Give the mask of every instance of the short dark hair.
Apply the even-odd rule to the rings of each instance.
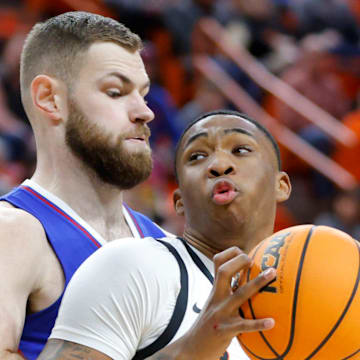
[[[175,151],[175,156],[174,169],[176,181],[178,182],[177,161],[179,151],[182,140],[184,136],[191,127],[201,120],[208,117],[216,115],[230,115],[245,119],[256,126],[257,128],[261,130],[270,141],[274,148],[277,159],[278,169],[280,170],[282,166],[281,161],[280,150],[276,140],[271,134],[267,128],[257,121],[253,119],[246,114],[237,111],[224,109],[207,112],[201,115],[188,124],[182,133],[177,143]]]
[[[111,18],[86,12],[78,11],[64,13],[34,25],[27,37],[22,51],[20,69],[20,78],[21,90],[23,102],[32,81],[38,74],[45,74],[55,76],[66,82],[69,87],[81,65],[81,56],[94,42],[101,41],[107,41],[116,43],[129,51],[134,52],[142,49],[142,43],[139,37],[122,24]]]

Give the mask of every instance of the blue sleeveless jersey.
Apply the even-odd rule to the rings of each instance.
[[[65,278],[65,288],[74,273],[84,260],[88,257],[102,245],[83,227],[56,205],[30,187],[22,185],[9,193],[1,197],[0,200],[4,200],[16,207],[24,210],[31,214],[39,220],[45,231],[47,238],[53,249],[63,269]],[[27,315],[25,321],[22,335],[19,347],[19,351],[27,360],[35,360],[42,350],[53,328],[63,294],[57,301],[47,308],[39,312]],[[164,237],[165,235],[161,229],[152,222],[149,218],[126,207],[141,237]]]

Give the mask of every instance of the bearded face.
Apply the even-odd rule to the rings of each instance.
[[[98,177],[104,182],[118,187],[123,190],[130,189],[148,178],[152,169],[152,161],[150,148],[129,152],[124,145],[124,139],[141,135],[150,136],[150,129],[144,125],[139,126],[137,129],[120,135],[116,138],[111,134],[106,133],[96,124],[90,124],[85,115],[70,98],[69,103],[69,117],[66,126],[66,143],[74,154],[88,167],[92,169]]]

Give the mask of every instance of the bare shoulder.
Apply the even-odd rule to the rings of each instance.
[[[48,269],[49,259],[52,255],[44,230],[40,222],[30,214],[20,209],[12,207],[11,205],[1,202],[0,209],[0,292],[8,294],[0,300],[0,312],[3,316],[7,316],[9,324],[21,325],[19,321],[14,319],[15,312],[18,316],[22,316],[27,303],[29,304],[31,311],[40,309],[46,307],[38,300],[34,301],[28,297],[40,293],[44,287],[44,277],[47,272],[44,268]]]
[[[41,236],[41,235],[45,236],[44,230],[39,220],[29,213],[21,209],[14,207],[10,204],[4,201],[0,201],[0,231],[3,235],[6,231],[13,232],[20,234],[25,233],[29,235],[28,231],[31,231],[32,234]]]
[[[39,220],[30,214],[23,210],[16,208],[5,202],[1,201],[0,204],[0,260],[7,256],[11,255],[11,252],[16,251],[18,258],[22,258],[23,255],[30,259],[32,254],[36,256],[47,250],[48,246],[45,232]]]
[[[14,297],[13,302],[17,299],[25,297],[27,302],[27,307],[30,312],[37,312],[51,305],[60,295],[64,288],[64,276],[62,268],[48,240],[44,229],[39,220],[32,215],[23,210],[13,207],[9,204],[0,202],[0,290],[6,291]]]

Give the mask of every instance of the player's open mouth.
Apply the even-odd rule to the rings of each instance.
[[[228,204],[233,201],[238,194],[238,191],[233,183],[227,180],[218,180],[215,184],[213,188],[212,195],[212,199],[215,204],[219,205],[223,205]]]

